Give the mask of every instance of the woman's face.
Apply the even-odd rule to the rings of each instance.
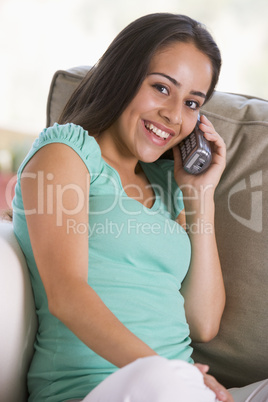
[[[192,131],[197,121],[199,110],[204,102],[211,83],[212,75],[212,66],[209,58],[190,43],[176,42],[160,50],[155,54],[150,63],[148,73],[137,94],[113,126],[110,131],[121,152],[144,162],[153,162],[163,153],[177,144]]]

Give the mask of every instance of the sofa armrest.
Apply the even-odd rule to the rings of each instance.
[[[28,270],[25,259],[13,232],[13,226],[11,222],[0,221],[0,254],[1,258],[0,271],[0,295],[1,317],[0,346],[1,365],[0,386],[0,400],[8,402],[19,402],[27,401],[27,395],[26,376],[33,353],[33,348],[34,340],[37,328],[37,321],[31,285]]]

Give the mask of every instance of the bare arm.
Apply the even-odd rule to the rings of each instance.
[[[225,146],[223,141],[220,136],[216,133],[212,125],[206,118],[202,116],[201,120],[203,124],[199,127],[206,133],[206,137],[213,142],[214,150],[212,164],[208,171],[199,176],[193,176],[185,173],[182,168],[181,161],[178,149],[174,149],[175,169],[175,178],[177,173],[177,181],[183,192],[185,210],[179,215],[178,220],[180,224],[186,228],[191,242],[192,250],[192,254],[190,267],[182,286],[181,292],[185,299],[185,310],[190,329],[192,339],[196,341],[208,341],[214,337],[218,331],[225,303],[225,292],[215,235],[214,218],[215,213],[214,196],[215,189],[225,166]]]
[[[27,223],[33,251],[38,268],[48,299],[49,310],[83,341],[92,350],[115,365],[121,367],[139,358],[156,354],[153,350],[134,335],[119,321],[105,305],[96,293],[87,283],[88,275],[88,233],[74,233],[74,231],[68,231],[68,219],[73,219],[77,222],[87,226],[88,222],[88,213],[89,175],[86,167],[77,154],[68,146],[61,144],[50,144],[41,149],[28,163],[24,169],[25,177],[21,181],[23,199],[25,210],[29,211],[35,209],[40,212],[27,215]],[[45,182],[43,188],[38,187],[38,181],[28,177],[29,173],[35,174],[37,178],[41,171]],[[44,204],[38,209],[38,197],[43,190],[42,199]]]
[[[205,342],[210,340],[218,333],[221,318],[225,303],[225,294],[220,262],[218,254],[214,228],[214,207],[212,203],[210,210],[206,217],[201,216],[197,213],[186,219],[187,228],[189,228],[188,233],[192,246],[191,265],[182,285],[181,292],[185,299],[185,310],[191,333],[191,338],[195,341]]]

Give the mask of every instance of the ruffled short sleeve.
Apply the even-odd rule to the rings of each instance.
[[[94,137],[88,135],[88,132],[80,126],[70,123],[63,125],[56,123],[54,125],[43,130],[33,144],[31,149],[19,168],[18,174],[19,176],[27,163],[37,151],[46,145],[53,143],[61,143],[71,147],[81,158],[85,164],[91,177],[91,183],[96,179],[103,169],[103,161],[100,148]]]

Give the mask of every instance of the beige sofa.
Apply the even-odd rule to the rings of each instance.
[[[268,269],[267,265],[268,255],[268,116],[268,102],[251,97],[217,92],[203,110],[227,143],[227,166],[216,193],[216,227],[218,244],[227,294],[227,301],[219,333],[215,339],[206,344],[193,344],[195,361],[208,363],[211,367],[211,372],[227,387],[242,386],[268,377]],[[1,364],[0,387],[0,401],[9,402],[27,401],[26,375],[33,351],[33,343],[37,325],[34,304],[27,267],[22,253],[12,231],[12,223],[0,222],[0,294],[1,316],[0,348]],[[58,71],[53,78],[47,104],[47,125],[53,124],[57,119],[68,97],[90,67],[80,67],[67,71]]]

